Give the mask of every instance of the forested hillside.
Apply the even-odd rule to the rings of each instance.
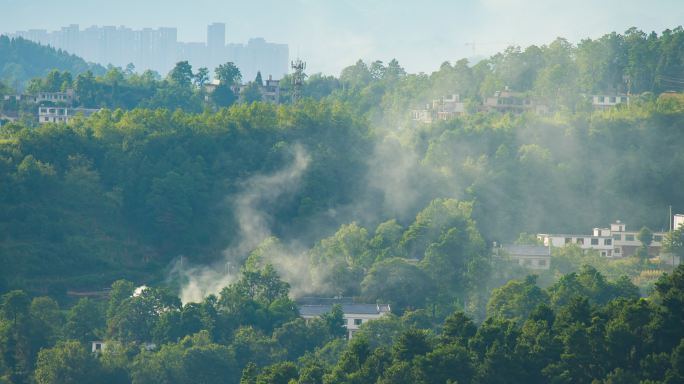
[[[122,280],[114,283],[107,302],[83,298],[64,315],[55,301],[47,297],[30,298],[19,290],[2,295],[0,325],[1,377],[5,382],[22,383],[34,378],[37,383],[274,383],[329,384],[350,383],[613,383],[680,383],[684,379],[683,266],[658,280],[655,292],[646,299],[639,298],[637,288],[623,279],[612,283],[591,267],[565,276],[547,290],[537,287],[532,276],[522,281],[513,280],[495,291],[487,307],[488,319],[479,325],[461,311],[437,316],[431,310],[418,310],[365,323],[350,342],[344,340],[346,332],[340,306],[318,319],[306,322],[298,316],[297,306],[288,297],[288,287],[270,266],[261,269],[245,268],[237,281],[199,303],[181,304],[177,297],[162,289],[148,288],[134,294],[134,283]],[[103,338],[109,341],[99,353],[90,353],[91,341]]]
[[[183,255],[189,263],[205,263],[219,258],[221,251],[242,241],[237,205],[240,197],[250,193],[250,177],[275,173],[292,163],[296,145],[310,158],[295,186],[281,186],[284,196],[269,198],[258,191],[250,216],[266,210],[268,231],[288,243],[296,238],[306,246],[335,232],[335,226],[355,221],[359,246],[344,263],[355,266],[380,223],[396,218],[390,255],[422,259],[427,246],[414,250],[399,241],[419,212],[437,197],[473,201],[472,215],[486,242],[515,240],[521,232],[583,231],[618,218],[639,227],[666,228],[667,205],[679,210],[684,197],[676,182],[684,177],[681,130],[683,101],[680,96],[665,96],[613,111],[548,117],[476,115],[455,121],[388,134],[373,129],[338,102],[309,102],[291,108],[258,104],[240,106],[211,115],[145,110],[104,112],[68,125],[47,125],[33,130],[10,124],[3,127],[2,158],[2,208],[4,284],[21,287],[25,278],[37,279],[44,290],[53,277],[69,280],[71,286],[108,285],[116,274],[148,271],[159,276],[166,264]],[[243,249],[235,260],[243,260],[251,249]],[[358,265],[370,267],[375,257]],[[71,281],[71,273],[82,281]]]
[[[584,233],[620,218],[632,229],[667,230],[669,209],[684,213],[684,97],[676,81],[684,66],[684,30],[678,28],[658,34],[631,30],[573,44],[561,38],[544,47],[513,48],[473,65],[464,60],[444,64],[432,74],[408,74],[397,61],[358,63],[343,70],[339,78],[314,74],[304,83],[302,101],[290,102],[290,79],[283,80],[282,104],[261,102],[259,94],[239,91],[240,70],[228,62],[215,70],[219,83],[211,93],[206,86],[208,70],[181,62],[164,78],[115,67],[103,74],[52,71],[29,82],[29,93],[74,88],[80,106],[104,108],[86,119],[80,115],[63,124],[42,124],[27,118],[0,126],[0,353],[0,382],[21,383],[90,382],[94,376],[111,383],[242,381],[248,383],[409,383],[572,382],[678,382],[682,377],[682,271],[660,258],[634,257],[611,261],[576,247],[555,248],[550,269],[533,276],[516,263],[494,255],[492,243],[535,242],[535,232]],[[365,325],[357,340],[344,342],[338,309],[310,324],[300,320],[293,299],[306,296],[346,296],[362,302],[391,304],[393,316]],[[546,104],[548,113],[497,113],[481,109],[483,100],[507,86]],[[429,123],[411,120],[410,110],[455,92],[468,104],[465,114]],[[595,110],[588,95],[629,93],[630,102]],[[107,340],[109,351],[96,357],[85,351],[95,339]],[[8,101],[1,110],[33,111],[37,105]],[[680,240],[667,239],[669,249],[684,249]],[[242,89],[256,89],[257,78]]]
[[[13,88],[23,88],[31,78],[46,76],[49,71],[55,69],[69,72],[75,75],[88,71],[98,74],[105,73],[105,68],[96,64],[89,63],[77,56],[21,38],[10,38],[0,34],[0,80]]]

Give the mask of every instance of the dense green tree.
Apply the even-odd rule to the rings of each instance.
[[[31,302],[29,311],[31,332],[31,337],[33,345],[32,350],[37,352],[43,346],[53,346],[61,336],[61,330],[64,320],[58,304],[56,301],[48,297],[36,297]]]
[[[224,64],[219,65],[215,70],[215,74],[217,79],[223,84],[232,85],[239,83],[242,77],[240,71],[234,63],[229,62]]]
[[[97,361],[92,354],[85,349],[78,341],[65,341],[52,348],[42,350],[38,357],[35,374],[36,382],[42,384],[62,384],[92,382],[97,381],[99,368]]]
[[[262,87],[264,86],[262,78],[261,73],[260,71],[257,71],[257,74],[255,79],[254,82],[257,86]]]
[[[511,280],[503,286],[494,290],[487,305],[487,315],[491,317],[498,317],[498,316],[517,321],[522,321],[528,317],[536,307],[549,301],[549,296],[540,288],[536,284],[536,276],[530,275],[523,281]]]
[[[66,321],[64,329],[64,333],[68,338],[77,340],[85,345],[100,338],[98,331],[104,328],[105,321],[103,312],[101,306],[94,301],[88,298],[82,298],[69,310],[66,316]]]
[[[180,300],[176,297],[171,295],[163,290],[159,289],[144,287],[139,292],[123,301],[118,307],[115,314],[107,318],[107,335],[115,339],[124,342],[134,342],[143,343],[152,341],[153,332],[154,328],[162,313],[171,310],[177,310],[180,305]]]
[[[333,338],[338,337],[346,336],[346,319],[343,317],[344,315],[341,305],[333,305],[331,311],[322,315],[321,319],[322,319],[329,333]]]
[[[205,67],[200,67],[197,71],[194,76],[194,83],[200,88],[202,88],[209,80],[209,70]]]
[[[257,376],[256,383],[259,384],[288,384],[292,380],[298,378],[298,371],[296,365],[290,362],[284,362],[267,367]]]
[[[409,263],[402,259],[394,258],[375,263],[369,271],[361,284],[362,288],[362,297],[369,302],[385,302],[390,304],[393,311],[400,313],[407,309],[415,309],[424,307],[427,299],[435,292],[432,282],[425,272],[416,265]]]
[[[0,306],[2,317],[16,326],[28,317],[31,301],[29,297],[24,291],[18,290],[13,290],[3,295],[0,299]]]
[[[431,336],[428,331],[416,329],[409,329],[401,334],[393,347],[393,354],[396,360],[410,361],[415,357],[424,355],[432,350],[431,340]]]
[[[250,103],[262,101],[262,97],[261,88],[255,80],[254,82],[250,82],[241,88],[240,95],[241,100],[246,103]]]
[[[681,258],[684,258],[684,226],[680,226],[680,227],[673,231],[666,234],[663,244],[663,247],[665,251],[673,254]]]
[[[174,84],[180,87],[185,88],[189,87],[192,83],[192,81],[195,77],[192,71],[192,67],[188,61],[179,61],[175,66],[169,73],[168,77]]]

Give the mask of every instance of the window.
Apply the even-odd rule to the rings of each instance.
[[[653,240],[657,242],[661,242],[662,240],[662,235],[654,235]]]
[[[591,241],[591,245],[598,245],[599,243],[599,239],[597,238],[592,238]]]
[[[358,326],[362,324],[362,319],[354,319],[354,325]]]
[[[616,98],[617,97],[614,96],[610,97],[610,101],[611,103],[615,103],[616,102]]]
[[[620,248],[614,248],[614,253],[617,254],[621,253],[621,252]]]
[[[577,238],[576,241],[576,243],[580,245],[584,245],[584,238]]]
[[[605,257],[606,256],[606,252],[604,251],[603,251],[600,253],[602,254],[600,255]]]
[[[102,349],[102,344],[100,343],[95,343],[95,350],[98,351]]]
[[[625,236],[625,240],[628,241],[635,241],[635,236],[632,234],[628,234],[626,235]]]
[[[604,245],[612,245],[612,239],[604,239]]]
[[[619,240],[617,241],[621,240],[621,235],[619,234],[613,234],[613,240]]]
[[[565,238],[565,244],[570,244],[572,242],[572,238]]]

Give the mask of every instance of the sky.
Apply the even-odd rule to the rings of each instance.
[[[576,43],[585,38],[596,38],[613,31],[622,32],[633,26],[648,32],[674,28],[684,23],[684,0],[422,0],[416,1],[396,0],[165,0],[0,0],[0,33],[11,33],[18,30],[35,29],[56,30],[65,25],[79,24],[82,29],[92,25],[123,25],[137,29],[145,27],[177,27],[179,41],[205,41],[207,24],[224,21],[227,25],[227,42],[244,43],[251,37],[262,37],[271,42],[289,44],[291,58],[300,57],[307,62],[307,72],[338,75],[341,69],[361,59],[365,61],[381,60],[387,62],[395,58],[411,73],[435,71],[442,62],[490,55],[511,46],[546,45],[559,36]]]

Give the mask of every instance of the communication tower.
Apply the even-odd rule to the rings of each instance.
[[[302,95],[302,89],[306,75],[304,71],[306,68],[306,63],[300,59],[298,57],[295,61],[291,62],[291,67],[294,71],[292,79],[293,88],[292,97],[292,102],[293,104],[300,100]]]

